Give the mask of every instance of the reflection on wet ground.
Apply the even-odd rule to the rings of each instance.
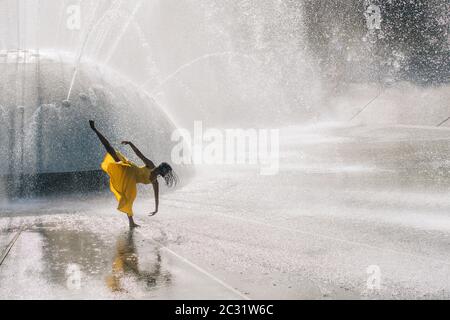
[[[195,270],[162,251],[159,245],[143,237],[142,233],[119,228],[105,231],[100,228],[97,233],[86,226],[75,216],[67,216],[62,223],[43,223],[27,224],[22,232],[18,227],[1,229],[0,253],[3,257],[4,250],[15,235],[19,235],[17,241],[0,266],[0,299],[149,299],[178,299],[184,297],[195,299],[220,298],[229,299],[237,297]]]
[[[36,232],[42,237],[43,249],[43,260],[45,264],[45,276],[51,281],[58,284],[64,284],[67,280],[68,266],[72,266],[71,274],[76,273],[77,266],[84,266],[82,270],[90,275],[102,276],[109,273],[105,278],[105,283],[114,292],[126,292],[126,282],[132,281],[137,283],[142,282],[147,290],[158,285],[170,284],[170,274],[162,269],[162,261],[161,254],[158,248],[141,248],[145,253],[145,258],[147,270],[142,269],[139,263],[140,259],[138,249],[135,243],[135,235],[133,230],[118,234],[116,246],[111,250],[111,244],[103,240],[93,233],[82,231],[52,230],[41,226],[35,228]]]
[[[158,249],[155,253],[154,261],[148,270],[141,269],[139,262],[139,257],[135,241],[135,234],[133,229],[118,237],[116,249],[116,255],[112,265],[112,274],[107,277],[107,285],[114,292],[119,292],[126,291],[124,283],[127,278],[131,278],[138,282],[142,282],[148,291],[159,285],[170,285],[171,278],[170,273],[162,271],[162,259],[160,251]]]
[[[104,252],[110,250],[108,244],[103,241],[95,234],[87,231],[65,230],[50,227],[46,227],[41,224],[32,228],[32,232],[36,234],[42,244],[42,258],[44,270],[43,275],[50,281],[56,284],[65,285],[67,277],[67,272],[68,266],[83,266],[83,271],[91,275],[99,275],[105,273],[110,263],[109,256]]]
[[[450,297],[449,254],[450,162],[446,159],[450,146],[447,142],[448,130],[381,128],[375,129],[356,127],[323,132],[314,136],[297,128],[286,132],[280,147],[280,173],[274,176],[260,176],[251,168],[203,168],[197,172],[194,182],[162,197],[164,212],[151,218],[144,215],[150,205],[146,198],[136,201],[137,221],[143,225],[142,229],[131,235],[126,230],[126,217],[115,212],[115,199],[54,199],[13,203],[1,207],[0,228],[0,255],[16,235],[20,235],[0,268],[0,299],[41,298],[110,299],[198,299],[243,298],[232,289],[256,299],[279,298],[295,299],[336,298],[446,298]],[[382,287],[376,291],[367,289],[367,267],[375,265],[382,269]],[[185,262],[183,258],[195,263],[198,268]]]

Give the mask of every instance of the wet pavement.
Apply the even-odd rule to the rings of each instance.
[[[147,237],[143,231],[131,231],[124,228],[118,228],[107,234],[82,227],[85,222],[74,217],[65,217],[64,220],[73,220],[71,225],[76,224],[76,228],[58,223],[46,223],[41,221],[21,223],[2,231],[1,244],[4,259],[0,267],[0,299],[158,299],[233,299],[240,298],[239,293],[235,293],[184,261],[167,251],[163,245]]]
[[[153,207],[150,189],[141,188],[136,206],[136,219],[143,227],[133,233],[128,232],[126,217],[116,211],[113,197],[28,201],[4,205],[0,226],[0,249],[2,253],[9,252],[0,267],[0,298],[81,299],[244,299],[335,299],[339,298],[362,299],[410,298],[415,299],[450,299],[450,163],[446,159],[450,146],[447,142],[448,130],[400,127],[384,128],[335,127],[311,130],[287,127],[282,133],[280,172],[274,176],[261,176],[257,167],[235,166],[199,170],[190,184],[162,196],[160,213],[153,218],[146,215]]]

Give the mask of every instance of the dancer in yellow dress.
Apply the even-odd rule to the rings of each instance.
[[[95,127],[95,122],[91,120],[89,122],[92,129],[97,135],[107,152],[101,167],[110,177],[110,188],[118,202],[118,210],[128,215],[130,228],[140,227],[134,222],[133,215],[133,204],[137,195],[137,184],[153,184],[155,199],[155,211],[149,215],[153,215],[158,214],[159,204],[159,184],[157,179],[159,176],[163,177],[166,183],[170,187],[175,186],[177,182],[177,177],[169,164],[163,163],[157,167],[152,161],[145,157],[137,147],[131,142],[123,140],[122,144],[129,145],[140,159],[144,162],[145,166],[140,167],[130,161],[119,152],[113,148],[109,142]]]

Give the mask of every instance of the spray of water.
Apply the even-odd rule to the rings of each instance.
[[[178,68],[173,72],[161,81],[155,88],[151,89],[150,94],[154,94],[158,90],[166,84],[172,80],[178,75],[185,70],[188,69],[194,65],[203,61],[206,60],[217,57],[238,57],[250,60],[254,63],[257,63],[256,59],[249,55],[236,52],[218,52],[216,53],[211,53],[203,55],[192,60],[184,64]],[[140,85],[140,88],[144,88],[148,83],[147,81]]]

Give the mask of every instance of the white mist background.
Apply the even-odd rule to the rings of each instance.
[[[191,127],[194,120],[203,120],[207,126],[265,126],[289,123],[331,121],[347,122],[359,110],[376,97],[381,89],[374,83],[351,83],[337,91],[331,87],[342,85],[338,81],[330,86],[326,75],[334,70],[318,70],[319,61],[311,51],[307,42],[303,4],[309,1],[253,0],[220,1],[216,0],[98,0],[93,1],[53,0],[6,0],[0,3],[1,49],[36,49],[69,52],[83,61],[88,60],[113,68],[150,94],[161,107],[182,127]],[[394,83],[359,116],[357,122],[424,125],[433,126],[448,114],[449,87],[445,84],[436,88],[421,87],[408,83]],[[346,4],[324,12],[331,25],[348,9]],[[356,57],[354,65],[369,69],[357,56],[365,56],[367,49],[356,46],[347,50]],[[330,34],[330,48],[342,45],[337,34]],[[80,29],[72,19],[77,19],[76,7],[79,7]]]

